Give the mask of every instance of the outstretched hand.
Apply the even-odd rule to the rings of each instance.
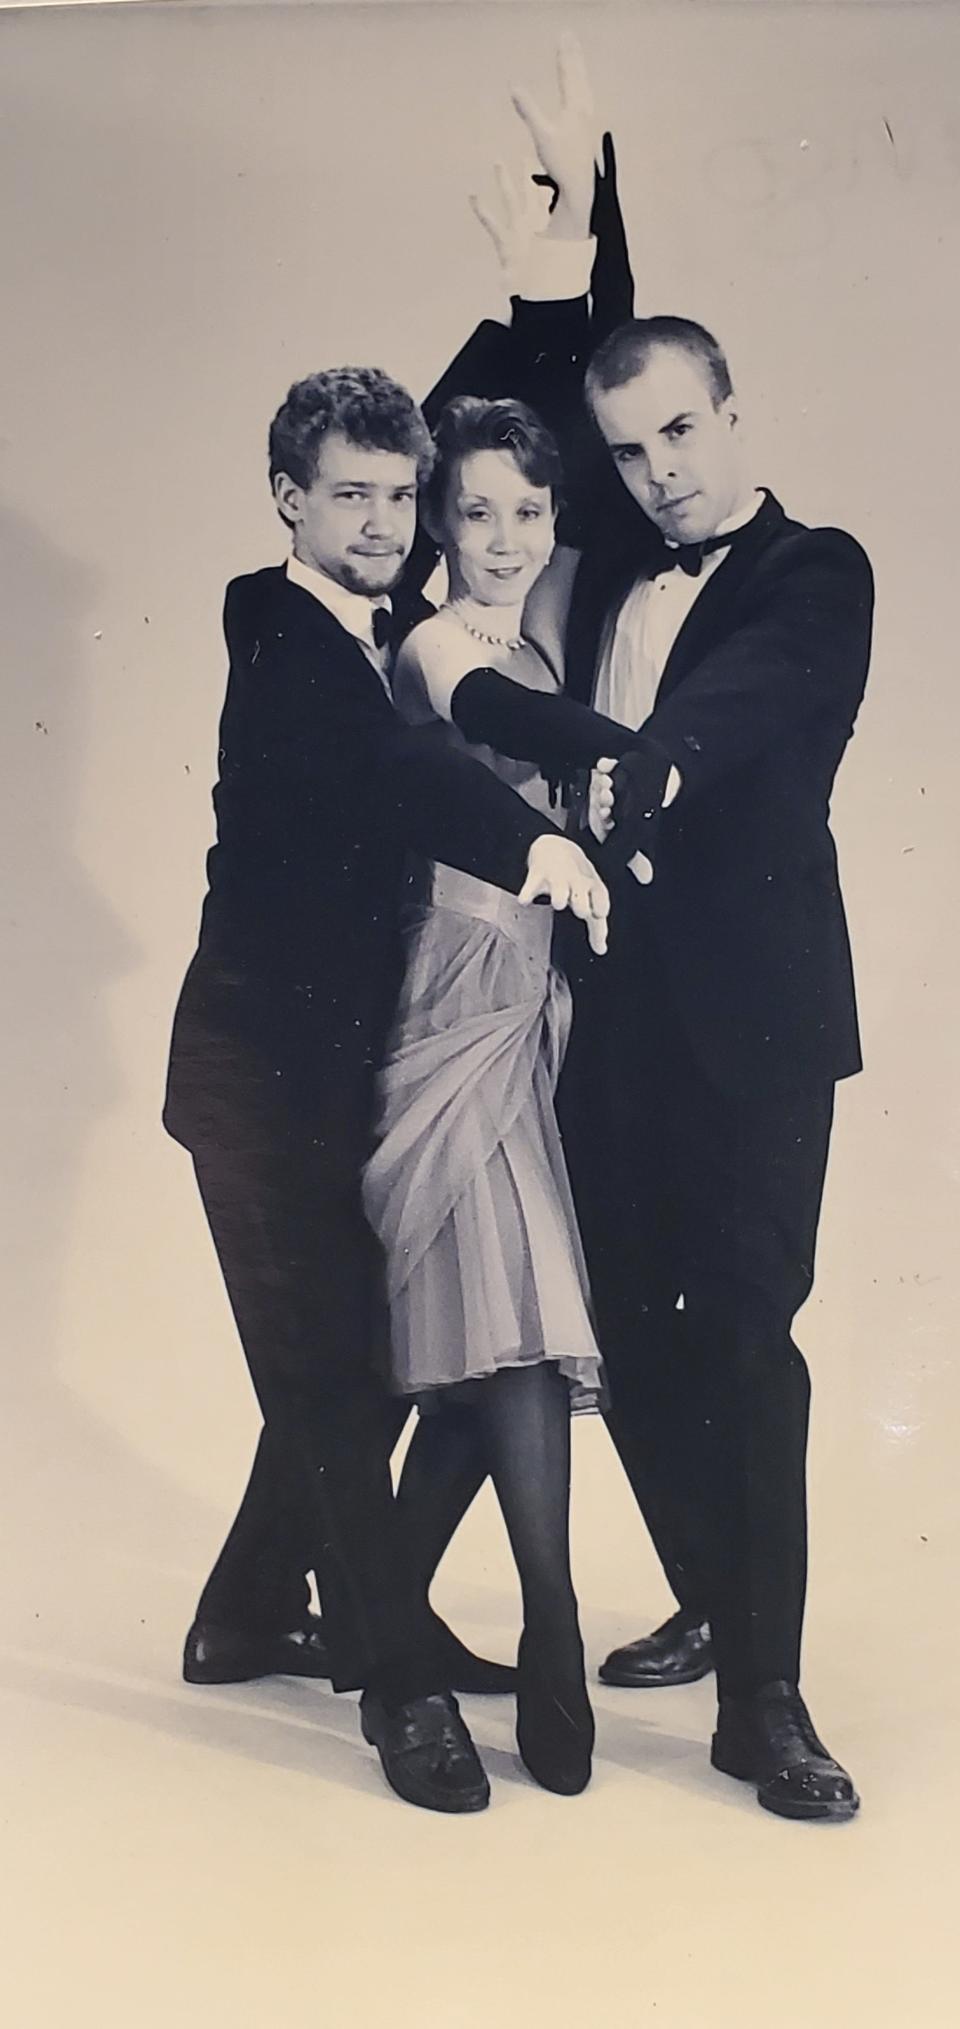
[[[521,903],[532,904],[543,897],[557,911],[567,908],[586,924],[589,943],[595,953],[602,955],[607,949],[610,900],[605,884],[581,848],[572,840],[558,834],[544,833],[533,842],[528,855],[528,874],[518,898]]]

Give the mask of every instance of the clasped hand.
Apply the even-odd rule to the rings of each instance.
[[[628,778],[632,759],[629,754],[621,762],[609,757],[600,758],[591,773],[587,813],[590,832],[599,843],[605,843],[617,825],[618,786],[614,779],[616,770],[620,769],[623,790],[629,793]],[[655,796],[651,799],[649,782],[640,798],[640,803],[648,802],[650,808],[628,811],[628,822],[636,830],[638,821],[652,825],[654,819],[673,801],[682,783],[676,767],[670,767],[661,793],[658,785]],[[626,861],[627,868],[641,885],[648,885],[654,880],[654,868],[651,858],[641,850],[635,850]]]

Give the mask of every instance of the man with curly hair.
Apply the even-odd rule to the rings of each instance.
[[[375,1076],[401,976],[399,913],[406,847],[584,918],[595,950],[605,945],[607,892],[584,853],[475,760],[440,748],[394,713],[384,663],[392,600],[415,537],[418,481],[430,470],[432,443],[422,414],[404,388],[374,369],[343,368],[316,374],[292,387],[270,430],[270,476],[276,506],[293,539],[290,559],[231,582],[223,615],[230,664],[214,797],[217,824],[199,940],[175,1014],[165,1114],[167,1130],[188,1149],[265,1424],[250,1483],[189,1633],[184,1671],[191,1682],[234,1681],[282,1670],[331,1675],[336,1689],[362,1689],[362,1724],[394,1789],[409,1801],[443,1811],[479,1810],[488,1801],[488,1784],[451,1692],[451,1668],[400,1544],[388,1463],[403,1417],[379,1373],[388,1329],[379,1250],[361,1212],[360,1175],[371,1144]],[[304,1563],[321,1576],[330,1664],[310,1654],[318,1634],[304,1615]]]

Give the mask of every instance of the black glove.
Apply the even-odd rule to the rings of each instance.
[[[623,725],[562,694],[531,691],[489,667],[468,671],[455,690],[451,704],[452,720],[469,741],[489,745],[502,755],[536,764],[548,776],[563,778],[573,771],[591,768],[601,756],[621,756],[636,737]]]

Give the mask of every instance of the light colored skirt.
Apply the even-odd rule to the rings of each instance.
[[[431,1392],[481,1380],[500,1369],[552,1360],[570,1381],[574,1408],[596,1407],[602,1391],[602,1368],[589,1316],[586,1272],[552,1100],[570,1024],[570,989],[550,964],[552,910],[528,905],[467,875],[439,867],[432,872],[431,900],[412,919],[403,992],[381,1079],[377,1148],[363,1179],[366,1214],[385,1248],[391,1313],[392,1379],[397,1392],[429,1397]]]

